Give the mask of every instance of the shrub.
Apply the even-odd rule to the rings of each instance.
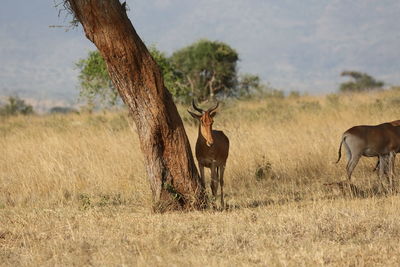
[[[0,106],[0,115],[5,116],[25,115],[32,114],[34,113],[32,105],[25,103],[25,101],[16,96],[17,97],[10,96],[7,101],[4,105]]]

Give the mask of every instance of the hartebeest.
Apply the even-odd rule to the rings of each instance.
[[[216,114],[216,110],[219,104],[218,102],[215,107],[210,108],[206,111],[196,106],[193,99],[192,104],[193,108],[201,114],[192,113],[189,109],[188,111],[193,118],[199,120],[199,130],[195,150],[196,157],[198,162],[203,189],[205,189],[205,184],[204,167],[211,168],[211,190],[214,197],[216,197],[218,190],[218,183],[221,187],[221,206],[224,207],[224,194],[223,190],[224,180],[224,172],[229,150],[229,138],[221,131],[212,130],[213,119]]]
[[[391,125],[396,126],[400,126],[400,120],[397,120],[389,122]],[[379,166],[379,161],[380,163],[379,158],[376,164],[374,169],[372,170],[374,171],[378,170]]]
[[[387,163],[389,170],[389,182],[391,187],[394,168],[394,161],[395,155],[400,149],[400,126],[394,126],[390,123],[383,123],[383,124],[372,126],[364,125],[352,127],[343,133],[338,153],[338,159],[336,163],[338,163],[341,157],[341,148],[344,143],[347,152],[348,162],[346,167],[348,179],[351,180],[351,175],[361,156],[372,157],[378,156],[381,164],[379,164],[379,178],[384,175],[385,164]]]

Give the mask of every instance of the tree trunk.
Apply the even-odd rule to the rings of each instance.
[[[213,101],[215,97],[214,94],[215,91],[214,90],[213,84],[215,80],[215,73],[213,70],[212,75],[212,76],[208,84],[209,88],[209,98],[212,102]]]
[[[195,209],[203,208],[206,204],[204,190],[201,186],[197,169],[194,162],[189,142],[184,129],[183,124],[170,93],[165,87],[160,69],[137,34],[126,13],[125,5],[116,0],[65,0],[69,7],[83,27],[87,38],[95,44],[106,62],[109,74],[124,103],[128,106],[137,127],[142,152],[144,153],[147,174],[149,179],[152,192],[155,211]]]

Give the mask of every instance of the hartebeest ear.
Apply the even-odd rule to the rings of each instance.
[[[218,113],[214,111],[215,112],[210,113],[210,115],[213,119],[214,117],[214,116]]]
[[[199,115],[190,111],[191,110],[187,110],[190,115],[194,118],[199,120],[201,117],[201,115]]]

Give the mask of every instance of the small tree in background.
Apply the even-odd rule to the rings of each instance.
[[[260,76],[246,73],[239,76],[239,79],[237,89],[235,95],[238,97],[248,97],[252,95],[261,93],[265,87],[261,82]]]
[[[80,98],[87,102],[87,106],[90,111],[97,105],[104,106],[112,106],[117,103],[118,95],[114,88],[109,76],[104,60],[98,51],[90,51],[87,58],[79,60],[76,65],[80,71],[80,73],[78,77],[80,82]]]
[[[116,106],[120,98],[112,83],[107,70],[105,62],[98,50],[94,51],[90,51],[87,58],[79,60],[76,65],[80,71],[80,73],[78,77],[80,82],[80,98],[87,102],[87,108],[91,111],[95,106],[106,107]],[[183,86],[181,75],[173,69],[171,62],[164,53],[160,51],[152,45],[149,49],[150,53],[159,66],[163,75],[165,84],[174,97],[179,102],[185,102],[188,95],[188,91],[187,87]]]
[[[151,46],[149,49],[150,53],[159,66],[163,75],[165,85],[170,92],[173,96],[175,101],[183,103],[190,103],[190,92],[188,87],[184,85],[183,77],[182,73],[178,72],[173,65],[170,59],[166,55],[165,53],[159,50],[155,46]]]
[[[222,93],[226,96],[240,97],[247,97],[267,92],[268,86],[265,86],[258,75],[244,74],[238,77],[236,69],[236,64],[238,60],[238,56],[237,52],[225,43],[206,40],[201,40],[189,46],[176,51],[170,58],[154,46],[149,47],[149,51],[152,57],[157,63],[161,70],[166,88],[170,91],[175,102],[188,103],[194,98],[199,99],[200,101],[212,98],[216,95]],[[80,83],[80,97],[87,102],[90,111],[96,106],[112,106],[116,104],[119,98],[111,82],[107,71],[105,62],[98,51],[91,51],[87,58],[81,60],[76,64],[80,71],[79,77]]]
[[[353,92],[368,91],[382,88],[384,86],[384,82],[375,80],[374,78],[369,75],[365,73],[354,71],[343,71],[340,76],[346,76],[350,77],[354,80],[352,81],[346,82],[341,84],[339,88],[340,92]]]
[[[0,115],[4,116],[25,115],[33,114],[34,113],[32,105],[27,104],[23,99],[21,99],[17,96],[9,96],[6,103],[0,107]]]
[[[237,84],[237,77],[236,64],[239,58],[237,52],[227,44],[220,42],[203,39],[187,47],[181,49],[173,53],[171,57],[171,60],[174,66],[183,75],[184,86],[190,89],[192,96],[200,100],[204,100],[208,98],[213,98],[216,94],[224,92],[228,95],[230,90],[234,90]]]

